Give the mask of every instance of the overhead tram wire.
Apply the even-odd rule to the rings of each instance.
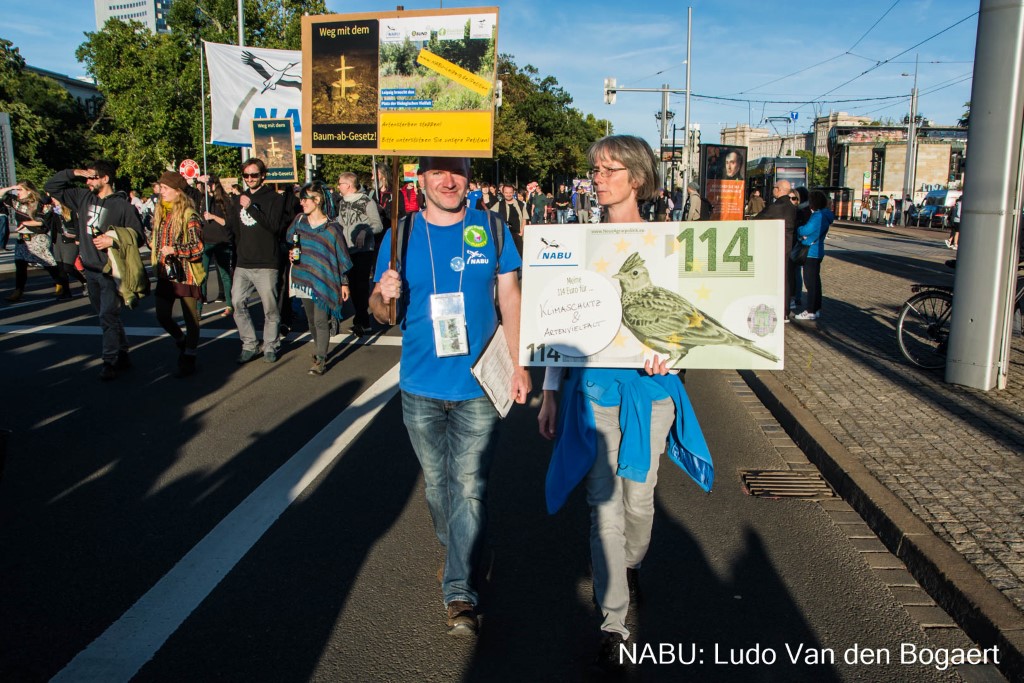
[[[888,10],[885,11],[873,25],[858,38],[853,45],[844,52],[807,67],[740,92],[737,94],[745,94],[782,80],[799,74],[822,65],[846,55],[860,43],[892,10],[901,0],[895,0]]]
[[[879,61],[873,66],[854,77],[814,98],[811,102],[820,101],[821,98],[857,80],[863,76],[880,67],[893,61],[898,57],[908,53],[916,48],[963,23],[979,13],[976,11],[916,44],[883,61]]]

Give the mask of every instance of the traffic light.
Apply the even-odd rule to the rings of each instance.
[[[607,104],[614,104],[616,97],[616,90],[617,84],[615,78],[604,78],[604,102]]]

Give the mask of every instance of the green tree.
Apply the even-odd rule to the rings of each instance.
[[[0,38],[0,111],[10,113],[16,172],[18,179],[28,180],[39,186],[58,169],[82,165],[94,152],[89,137],[89,124],[84,110],[70,94],[54,80],[25,70],[25,63],[17,47],[9,41]]]
[[[807,161],[808,175],[808,179],[807,183],[808,187],[818,187],[827,185],[828,169],[828,158],[823,155],[813,155],[810,150],[796,150],[795,155]]]
[[[498,113],[495,126],[495,150],[502,178],[522,185],[531,180],[539,180],[547,190],[561,180],[583,175],[587,171],[586,151],[590,144],[604,134],[607,123],[590,115],[585,116],[572,105],[572,98],[552,76],[541,76],[536,68],[530,65],[518,68],[511,55],[503,54],[498,57],[498,73],[503,82],[503,104]]]
[[[971,102],[969,101],[964,103],[965,110],[963,114],[956,124],[958,127],[965,128],[969,127],[970,114],[971,110]]]
[[[183,158],[201,159],[203,127],[200,76],[200,41],[237,43],[236,0],[176,0],[168,16],[169,34],[154,34],[140,24],[112,19],[99,31],[88,34],[76,54],[96,80],[106,102],[95,136],[102,153],[120,164],[120,171],[136,188],[153,179],[165,168],[175,168]],[[258,0],[244,3],[246,45],[294,50],[301,47],[301,15],[326,12],[324,0]],[[207,146],[208,169],[225,177],[237,174],[239,153],[231,148]]]

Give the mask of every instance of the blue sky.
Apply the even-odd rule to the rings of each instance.
[[[810,0],[791,0],[783,5],[742,0],[693,0],[691,122],[700,122],[703,142],[716,142],[720,128],[741,123],[762,124],[764,118],[799,113],[791,132],[809,130],[815,107],[807,101],[818,99],[818,109],[901,119],[908,111],[915,55],[919,55],[919,111],[938,125],[954,125],[970,97],[978,3],[953,0],[862,0],[854,5]],[[614,106],[603,104],[603,78],[615,76],[620,87],[655,88],[665,83],[683,90],[685,75],[687,3],[667,1],[553,0],[517,0],[493,3],[499,7],[499,51],[513,55],[517,65],[533,64],[542,74],[554,76],[573,97],[576,108],[610,120],[616,132],[639,134],[656,146],[659,128],[654,116],[662,104],[659,93],[620,93]],[[76,76],[86,73],[73,56],[85,32],[95,30],[93,3],[80,0],[7,0],[0,36],[14,42],[30,65]],[[396,2],[328,0],[329,10],[340,13],[394,10]],[[406,9],[474,7],[489,4],[470,0],[403,1]],[[679,127],[683,125],[684,96],[674,94],[669,101]],[[886,97],[897,99],[848,102],[835,101]],[[730,98],[743,101],[711,100],[697,95]],[[779,103],[793,99],[804,104]],[[60,20],[39,21],[42,16]]]

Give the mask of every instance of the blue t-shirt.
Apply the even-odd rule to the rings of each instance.
[[[403,289],[410,297],[403,323],[403,348],[400,366],[400,386],[403,391],[430,398],[456,401],[482,397],[484,393],[469,370],[498,326],[494,302],[496,247],[485,212],[471,209],[466,212],[464,229],[462,222],[449,226],[428,225],[422,215],[417,212],[409,237],[403,276]],[[469,352],[465,355],[440,358],[436,356],[430,309],[430,297],[435,291],[440,294],[460,291],[460,272],[453,269],[453,261],[461,258],[465,265],[462,273],[461,290],[464,294]],[[504,240],[497,273],[512,273],[521,266],[521,259],[515,247],[508,227],[503,224]],[[392,231],[388,230],[383,237],[374,278],[379,281],[380,276],[389,266]],[[433,252],[433,275],[429,256]]]
[[[482,198],[482,190],[473,190],[468,192],[467,197],[467,204],[469,208],[475,208],[477,204]]]

